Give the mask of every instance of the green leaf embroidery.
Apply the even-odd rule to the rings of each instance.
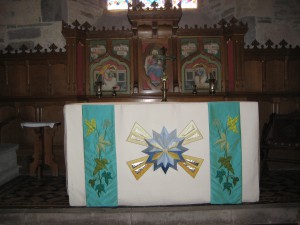
[[[217,161],[229,171],[233,174],[234,174],[234,170],[232,166],[231,161],[232,157],[230,156],[226,157],[219,157],[221,158]]]
[[[231,178],[233,179],[233,185],[235,186],[239,180],[239,179],[240,178],[236,177]]]
[[[103,124],[103,128],[105,129],[109,127],[111,123],[111,121],[107,119],[106,119]]]
[[[231,194],[232,184],[229,182],[225,182],[223,185],[223,191],[226,190],[230,193],[228,194]]]
[[[239,119],[239,116],[237,116],[233,118],[230,116],[228,116],[227,125],[229,130],[233,131],[234,133],[238,133],[237,127],[237,123]]]
[[[89,181],[89,185],[90,184],[92,188],[94,188],[96,181],[96,179],[90,179]]]
[[[104,171],[102,174],[102,177],[104,177],[106,185],[107,184],[108,186],[109,182],[109,179],[112,179],[111,173],[109,172]]]
[[[220,185],[223,181],[223,179],[226,173],[224,170],[218,170],[217,173],[216,178],[218,178],[220,183]]]
[[[99,197],[100,197],[101,192],[104,192],[105,194],[105,189],[103,184],[100,183],[100,184],[96,186],[96,190]]]
[[[110,142],[105,140],[104,141],[104,136],[102,135],[100,135],[98,141],[98,146],[97,144],[98,148],[98,151],[105,151],[107,145],[108,147],[110,144]]]
[[[227,151],[229,147],[227,140],[227,137],[225,133],[221,133],[220,136],[220,137],[215,143],[215,144],[219,144],[221,149],[221,150],[225,150]]]
[[[214,125],[215,125],[217,129],[219,134],[219,138],[215,141],[215,145],[219,145],[220,149],[220,150],[224,152],[224,156],[219,158],[218,163],[219,161],[220,165],[219,170],[217,170],[216,178],[218,179],[220,184],[224,183],[223,184],[223,191],[227,190],[229,194],[231,194],[232,188],[239,182],[239,178],[237,177],[232,176],[234,173],[234,169],[231,163],[232,157],[233,156],[228,155],[229,152],[231,148],[233,148],[238,144],[238,140],[231,140],[234,142],[230,143],[227,140],[227,131],[231,131],[236,134],[239,134],[237,124],[239,120],[239,116],[233,117],[232,118],[229,114],[226,124],[226,128],[224,130],[219,120],[214,120]],[[225,169],[220,169],[220,168],[224,168]]]
[[[88,136],[95,131],[96,127],[96,120],[94,119],[89,120],[91,121],[85,120],[85,123],[87,127],[86,136]]]
[[[95,141],[96,139],[95,147],[96,145],[97,158],[94,159],[95,163],[95,165],[93,173],[93,177],[89,181],[90,186],[95,190],[99,198],[101,197],[101,193],[106,191],[105,189],[106,187],[113,178],[111,174],[112,173],[108,171],[107,165],[110,162],[105,158],[104,151],[105,153],[107,147],[111,145],[111,142],[108,140],[106,140],[107,136],[110,137],[109,127],[112,123],[109,119],[105,119],[102,124],[102,126],[97,126],[97,124],[95,118],[90,119],[92,120],[85,120],[84,122],[86,126],[86,136],[93,134],[91,133],[95,133],[96,137]],[[101,127],[104,129],[102,130],[98,130],[97,127]],[[103,171],[101,175],[100,176],[100,171]]]
[[[108,160],[104,158],[104,159],[101,160],[97,158],[95,158],[96,165],[93,173],[94,177],[100,170],[104,169],[108,169],[106,167],[106,164],[108,164]]]

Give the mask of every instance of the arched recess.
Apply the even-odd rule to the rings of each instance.
[[[91,95],[95,93],[94,87],[96,81],[102,81],[102,88],[103,92],[111,92],[114,88],[118,92],[126,93],[130,93],[130,70],[129,66],[125,63],[118,60],[118,59],[111,56],[108,56],[90,66],[90,87]]]
[[[216,79],[215,87],[216,91],[220,91],[222,82],[221,81],[221,64],[218,60],[213,60],[212,58],[202,54],[199,54],[187,61],[183,64],[181,69],[182,83],[182,92],[191,92],[196,84],[196,86],[198,91],[208,91],[209,87],[208,79],[212,78]]]

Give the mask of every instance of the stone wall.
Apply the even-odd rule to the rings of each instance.
[[[105,0],[0,0],[0,50],[4,50],[8,44],[17,49],[25,43],[30,49],[39,44],[47,48],[53,43],[60,48],[64,48],[65,41],[61,33],[61,21],[64,20],[70,24],[76,20],[82,24],[87,21],[98,29],[115,27],[118,28],[124,27],[130,29],[130,25],[125,12],[110,13],[105,10]],[[240,20],[248,23],[249,29],[245,37],[245,41],[248,46],[255,39],[263,45],[269,38],[277,45],[283,38],[292,46],[300,45],[300,0],[234,0],[200,0],[200,7],[197,11],[184,10],[182,18],[179,25],[182,27],[186,25],[191,26],[202,26],[206,25],[211,26],[217,23],[223,18],[229,21],[233,16]]]

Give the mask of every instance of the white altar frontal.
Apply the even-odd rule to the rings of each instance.
[[[70,206],[106,207],[204,204],[240,204],[244,202],[257,202],[259,198],[259,129],[258,106],[257,102],[214,102],[188,103],[162,102],[160,103],[105,103],[69,104],[64,106],[65,130],[65,152],[68,194]]]

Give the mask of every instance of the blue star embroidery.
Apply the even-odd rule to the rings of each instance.
[[[164,126],[160,134],[154,131],[153,132],[153,138],[149,139],[144,139],[148,145],[146,149],[142,151],[149,156],[146,163],[154,163],[154,170],[160,168],[164,171],[165,175],[170,167],[177,170],[177,162],[184,162],[185,160],[182,155],[182,154],[189,149],[182,146],[184,139],[177,136],[177,130],[175,129],[170,134]]]

